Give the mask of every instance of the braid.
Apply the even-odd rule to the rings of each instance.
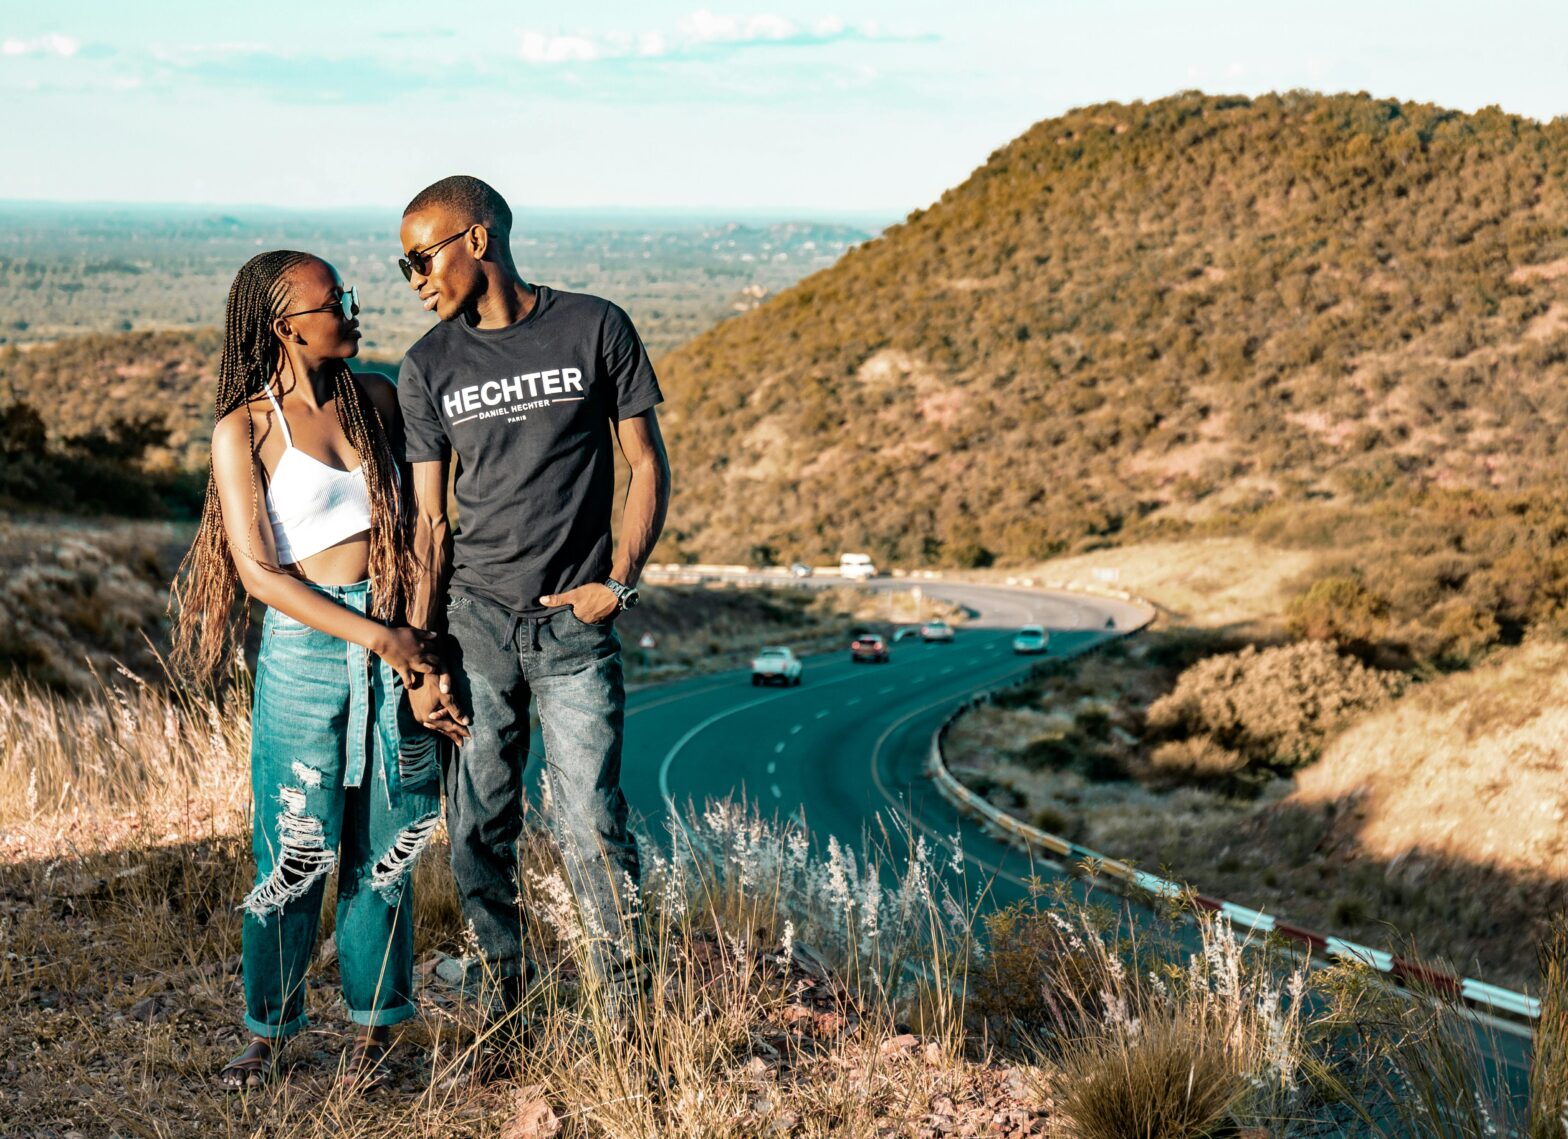
[[[240,583],[223,524],[221,505],[209,459],[209,475],[200,522],[192,546],[183,559],[171,589],[171,608],[174,612],[172,661],[177,671],[188,674],[210,675],[243,637],[249,621],[249,607],[243,607],[237,630],[233,619]],[[262,393],[277,368],[282,346],[272,334],[271,322],[290,293],[288,274],[295,266],[312,259],[310,254],[284,250],[258,254],[242,266],[229,291],[225,314],[225,332],[214,405],[214,424]],[[252,514],[260,508],[254,461],[250,466]],[[250,453],[255,454],[254,425],[246,414]]]
[[[372,586],[373,614],[386,621],[399,619],[417,571],[409,542],[413,520],[412,494],[400,494],[396,461],[389,434],[379,412],[345,364],[339,365],[335,379],[335,400],[340,426],[360,457],[371,506],[370,546],[368,571]]]

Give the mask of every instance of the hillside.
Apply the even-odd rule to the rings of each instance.
[[[15,399],[35,408],[52,436],[59,438],[113,429],[116,424],[154,418],[170,431],[165,445],[147,453],[150,464],[166,463],[185,468],[204,468],[212,430],[212,407],[222,338],[217,328],[188,331],[84,334],[43,346],[0,348],[0,404]]]
[[[1474,115],[1365,97],[1294,94],[1251,99],[1185,94],[1148,104],[1094,106],[1036,124],[934,205],[750,313],[720,325],[664,359],[667,431],[680,473],[670,551],[716,559],[815,557],[863,547],[897,563],[983,564],[1041,558],[1138,529],[1231,528],[1274,504],[1405,504],[1414,495],[1472,503],[1444,510],[1480,514],[1466,491],[1526,492],[1551,474],[1568,419],[1568,120],[1544,125],[1488,109]]]

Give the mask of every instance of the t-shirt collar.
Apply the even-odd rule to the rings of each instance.
[[[536,322],[547,307],[552,296],[552,290],[547,286],[535,284],[528,286],[535,291],[535,304],[525,317],[511,324],[500,328],[484,329],[471,325],[463,317],[458,317],[455,322],[463,332],[480,340],[490,340],[504,337]]]

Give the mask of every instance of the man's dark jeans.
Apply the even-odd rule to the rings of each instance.
[[[524,977],[529,972],[522,949],[516,850],[522,819],[523,772],[528,758],[530,696],[536,697],[545,747],[545,776],[550,826],[559,845],[588,940],[589,960],[602,979],[618,979],[635,961],[638,933],[632,891],[640,881],[638,851],[627,825],[627,804],[619,786],[625,701],[620,643],[612,625],[589,625],[565,609],[537,617],[521,617],[484,600],[454,594],[447,606],[449,631],[457,646],[453,672],[460,703],[470,715],[472,739],[450,753],[445,782],[452,863],[466,921],[471,924],[486,972],[499,977]]]

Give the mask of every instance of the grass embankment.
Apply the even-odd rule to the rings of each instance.
[[[954,770],[997,805],[1057,834],[1289,920],[1398,952],[1417,952],[1462,972],[1526,990],[1535,983],[1536,948],[1561,904],[1568,863],[1561,819],[1568,817],[1568,740],[1558,712],[1568,649],[1552,637],[1497,651],[1472,672],[1414,678],[1365,666],[1317,641],[1289,642],[1286,613],[1315,566],[1312,556],[1237,539],[1108,550],[1038,568],[1037,578],[1094,580],[1095,569],[1117,569],[1117,585],[1160,603],[1163,614],[1147,634],[1083,658],[963,719],[948,739]]]
[[[285,1052],[286,1079],[241,1098],[215,1092],[212,1073],[241,1044],[238,903],[248,885],[245,718],[232,709],[134,684],[84,705],[9,682],[0,685],[0,827],[8,837],[0,857],[0,1113],[7,1135],[193,1135],[582,1137],[970,1135],[1079,1137],[1317,1134],[1331,1120],[1384,1136],[1514,1133],[1563,1139],[1564,1070],[1538,1064],[1533,1108],[1484,1077],[1474,1037],[1447,1009],[1387,998],[1353,967],[1311,974],[1209,921],[1196,952],[1182,951],[1161,928],[1127,941],[1115,914],[1047,895],[977,921],[981,884],[951,873],[956,853],[897,833],[855,853],[724,803],[693,813],[662,842],[646,838],[642,908],[653,986],[624,1027],[612,1021],[580,968],[585,939],[550,846],[531,828],[521,856],[521,888],[542,975],[529,1003],[534,1036],[511,1077],[482,1087],[449,1078],[474,1042],[475,1008],[436,978],[440,953],[462,954],[464,934],[441,843],[417,865],[414,906],[421,1015],[398,1030],[391,1086],[368,1096],[341,1088],[335,1076],[350,1030],[336,1004],[332,943],[325,942],[308,1000],[315,1026]],[[1549,942],[1545,1058],[1559,1057],[1568,1031],[1568,932]],[[86,819],[122,819],[93,849],[71,840]]]

